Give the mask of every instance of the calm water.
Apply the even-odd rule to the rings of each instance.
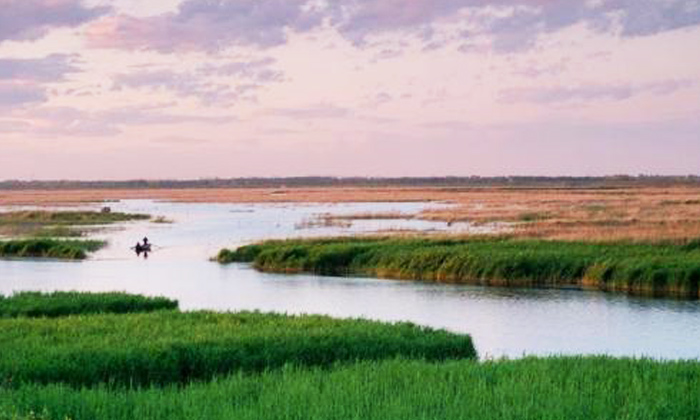
[[[388,212],[415,213],[435,203],[374,203],[327,205],[292,205],[179,204],[133,200],[110,204],[115,211],[141,212],[164,216],[176,222],[172,224],[132,223],[97,234],[110,241],[110,246],[83,262],[33,261],[0,261],[0,294],[23,290],[54,290],[119,291],[168,296],[179,300],[183,309],[255,310],[295,313],[319,313],[342,317],[362,317],[391,321],[404,320],[471,334],[481,355],[518,357],[527,354],[607,354],[619,356],[646,356],[664,358],[700,358],[700,302],[644,299],[593,292],[558,290],[524,290],[424,284],[412,282],[357,278],[334,278],[305,275],[291,276],[259,273],[245,265],[222,266],[207,260],[224,247],[231,247],[265,238],[346,234],[392,229],[446,230],[446,224],[412,220],[357,221],[349,228],[334,227],[304,228],[304,222],[324,213],[342,214]],[[137,258],[128,248],[147,235],[156,246],[148,260]],[[489,231],[500,226],[475,227],[457,223],[451,228],[467,231]]]

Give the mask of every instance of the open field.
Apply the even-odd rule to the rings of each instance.
[[[306,272],[325,275],[362,275],[375,277],[497,286],[534,287],[569,287],[573,286],[656,296],[673,296],[697,298],[700,279],[700,240],[683,245],[666,244],[606,243],[549,241],[501,237],[477,237],[469,239],[399,237],[369,237],[362,238],[312,239],[269,241],[242,247],[234,251],[222,250],[217,257],[219,262],[252,262],[258,270],[280,272]]]
[[[72,292],[54,292],[50,293],[32,292],[20,292],[7,297],[0,295],[0,318],[31,317],[54,317],[106,313],[134,313],[178,309],[178,301],[160,297],[147,297],[118,292],[100,293]]]
[[[156,189],[53,190],[49,191],[22,190],[18,191],[0,191],[0,205],[66,205],[122,199],[145,198],[186,202],[244,203],[363,202],[441,201],[454,203],[455,207],[428,211],[414,216],[425,219],[443,221],[469,221],[479,223],[502,221],[516,223],[516,232],[522,236],[553,239],[611,241],[626,239],[645,242],[664,240],[673,240],[681,242],[700,237],[700,188],[693,186],[672,186],[665,188],[653,187],[599,188],[580,189],[576,188],[413,188],[409,187],[319,188]]]
[[[209,379],[237,371],[257,372],[281,367],[287,364],[305,366],[331,366],[337,363],[404,357],[438,361],[450,359],[475,358],[476,353],[469,336],[402,323],[388,324],[363,320],[338,320],[320,316],[291,316],[255,313],[229,313],[160,311],[145,314],[72,316],[57,318],[26,318],[0,319],[0,383],[51,383],[58,382],[81,386],[102,383],[129,385],[167,384]]]
[[[43,419],[62,420],[126,420],[231,419],[386,420],[427,419],[570,420],[610,419],[644,420],[655,419],[696,419],[700,414],[700,399],[696,397],[700,384],[700,361],[666,362],[588,357],[528,358],[522,360],[485,362],[451,361],[440,363],[410,360],[394,360],[353,364],[326,369],[292,367],[255,374],[238,373],[206,383],[195,383],[180,387],[125,389],[102,386],[76,389],[63,385],[24,384],[16,387],[0,387],[0,419],[7,420],[33,412]]]
[[[249,188],[227,189],[116,189],[92,190],[34,190],[0,191],[0,205],[74,205],[123,199],[145,199],[166,200],[182,202],[219,203],[253,203],[352,202],[383,202],[447,200],[452,196],[449,190],[434,188],[397,188],[393,187],[381,188],[330,188]]]

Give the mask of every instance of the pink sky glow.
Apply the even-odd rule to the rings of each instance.
[[[357,176],[692,174],[700,174],[700,0],[317,0],[0,0],[0,179],[111,179],[326,175]]]

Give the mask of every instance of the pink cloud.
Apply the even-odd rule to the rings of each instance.
[[[553,32],[581,23],[596,31],[615,33],[625,36],[643,36],[700,24],[700,0],[612,0],[596,2],[557,0],[347,0],[322,3],[308,0],[185,0],[176,12],[141,18],[122,15],[106,17],[92,24],[87,32],[90,45],[97,47],[132,49],[149,49],[165,52],[189,50],[213,51],[233,45],[247,45],[267,47],[285,44],[289,31],[303,32],[320,27],[326,23],[357,45],[363,45],[367,37],[376,34],[409,30],[421,38],[433,49],[443,42],[433,39],[435,27],[446,21],[457,21],[469,25],[470,29],[464,30],[455,42],[479,36],[491,37],[495,49],[503,51],[519,50],[534,45],[540,35]]]
[[[0,42],[7,40],[34,40],[42,37],[53,28],[78,26],[108,12],[112,9],[108,7],[91,7],[85,6],[83,0],[0,0]]]
[[[500,98],[502,102],[527,102],[544,104],[570,102],[584,102],[589,103],[597,101],[622,101],[641,94],[648,93],[655,95],[667,95],[683,89],[691,88],[696,84],[690,80],[668,80],[637,85],[626,84],[593,85],[571,86],[557,86],[541,88],[520,88],[504,90]]]
[[[149,89],[154,91],[165,90],[182,97],[197,97],[204,105],[212,105],[225,106],[241,100],[248,101],[255,101],[255,91],[263,88],[265,84],[281,82],[284,77],[282,72],[273,68],[276,60],[269,58],[248,61],[233,61],[221,64],[206,64],[193,71],[174,71],[169,69],[145,70],[115,75],[113,87],[117,91],[124,88],[143,89]]]
[[[188,0],[180,5],[177,13],[170,13],[144,18],[137,18],[126,15],[109,16],[91,24],[86,31],[88,42],[92,47],[135,49],[148,49],[166,52],[174,51],[198,50],[213,51],[229,45],[253,45],[261,47],[268,47],[285,43],[287,38],[286,30],[303,30],[317,26],[320,22],[319,17],[305,9],[306,0],[258,0],[212,1]]]
[[[75,65],[73,56],[64,54],[53,54],[43,58],[24,59],[0,58],[0,80],[6,80],[44,82],[53,82],[63,80],[66,75],[79,72],[81,70]]]
[[[45,88],[34,83],[14,82],[0,81],[0,110],[5,107],[15,107],[44,102],[47,98],[47,93]]]

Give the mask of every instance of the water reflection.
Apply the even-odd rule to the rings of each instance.
[[[119,290],[152,295],[164,295],[179,299],[183,309],[256,310],[296,313],[321,313],[341,317],[362,317],[392,321],[407,321],[472,334],[481,356],[519,356],[526,354],[609,354],[619,356],[646,356],[668,358],[700,358],[700,306],[697,302],[647,299],[588,291],[537,289],[506,289],[359,278],[330,278],[306,275],[262,274],[245,265],[222,266],[208,261],[220,248],[272,237],[350,234],[367,228],[360,223],[349,230],[335,227],[297,230],[294,225],[316,213],[417,212],[430,203],[372,203],[333,205],[259,205],[177,204],[146,201],[126,201],[111,205],[115,211],[141,212],[168,217],[175,224],[129,223],[100,233],[111,245],[84,263],[53,261],[0,261],[0,292],[9,293],[15,290],[71,290],[104,291]],[[153,251],[147,260],[135,256],[132,247],[136,239],[146,236],[153,241]]]

